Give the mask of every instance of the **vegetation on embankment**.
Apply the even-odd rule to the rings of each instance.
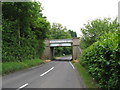
[[[93,79],[88,72],[81,64],[77,63],[73,63],[76,68],[78,71],[80,75],[80,76],[82,79],[84,83],[86,88],[98,88],[98,86],[96,82],[95,83],[95,79],[94,81]]]
[[[101,38],[101,40],[93,44],[85,50],[84,51],[81,56],[80,60],[81,60],[82,65],[86,67],[91,75],[95,78],[101,88],[108,88],[106,89],[115,88],[120,88],[119,83],[120,85],[120,72],[119,68],[120,64],[120,47],[119,43],[120,44],[117,32],[115,33],[109,33],[105,35],[105,36]]]
[[[35,2],[2,2],[2,38],[2,62],[14,62],[27,60],[39,58],[41,56],[45,46],[44,44],[44,40],[48,37],[49,27],[50,29],[50,24],[44,16],[43,17],[41,3]]]
[[[49,20],[48,22],[46,16],[43,16],[42,9],[43,11],[43,7],[42,7],[40,2],[2,2],[2,42],[2,61],[3,63],[10,62],[16,62],[20,61],[21,62],[25,60],[27,60],[39,58],[41,57],[45,47],[44,40],[47,39],[64,39],[68,38],[77,37],[76,32],[69,30],[65,27],[64,28],[61,24],[55,23],[52,25],[51,26]],[[66,54],[70,54],[72,49],[68,47],[66,48],[62,48],[60,47],[55,49],[55,54],[59,55]]]
[[[39,65],[43,63],[43,60],[38,59],[35,59],[31,60],[25,60],[21,62],[19,61],[11,62],[7,62],[0,64],[1,66],[2,64],[2,75],[8,74],[12,72],[13,72],[24,69],[29,68],[34,66]]]
[[[104,24],[104,23],[102,21],[101,19],[99,23],[96,21],[90,25],[94,25],[93,26],[85,25],[88,26],[84,31],[84,33],[86,32],[89,36],[85,39],[81,42],[87,43],[87,46],[83,46],[85,47],[80,57],[80,62],[82,66],[84,66],[91,76],[95,79],[99,86],[99,88],[107,89],[120,89],[120,72],[119,68],[120,64],[120,32],[117,28],[118,26],[116,22],[116,21],[107,22],[106,20],[105,24],[106,22],[106,28],[104,28]],[[98,30],[102,29],[103,28],[102,32]],[[92,44],[88,43],[92,41],[93,41]],[[94,33],[97,32],[98,34],[98,35]],[[98,24],[100,23],[102,23],[103,23],[103,24]],[[100,28],[98,27],[102,27]],[[89,37],[89,40],[88,38]],[[96,37],[98,38],[95,38]]]

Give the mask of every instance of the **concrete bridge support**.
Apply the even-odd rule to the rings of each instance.
[[[42,56],[41,57],[42,59],[46,59],[50,60],[51,58],[51,50],[49,45],[50,41],[49,40],[45,40],[45,49]]]
[[[75,60],[79,58],[81,51],[80,47],[80,43],[79,38],[75,38],[71,40],[73,41],[71,43],[72,51],[72,59]],[[47,59],[52,60],[54,56],[54,47],[51,47],[50,44],[50,40],[45,40],[45,44],[46,46],[43,54],[41,58],[43,59]],[[61,39],[61,41],[62,41],[62,40]],[[59,43],[60,43],[60,42],[59,41]]]
[[[47,60],[52,60],[54,56],[54,47],[50,47],[50,40],[45,40],[45,49],[42,56],[41,57],[42,59]]]
[[[74,38],[73,40],[72,49],[72,59],[75,60],[79,58],[81,52],[80,47],[80,42],[78,38]]]

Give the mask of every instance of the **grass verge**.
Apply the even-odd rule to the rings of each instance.
[[[73,63],[76,68],[79,72],[81,77],[83,80],[86,87],[87,88],[98,88],[98,85],[97,84],[92,78],[84,67],[79,63]]]
[[[8,74],[12,72],[13,72],[27,68],[29,68],[33,66],[39,65],[43,63],[43,61],[39,59],[35,59],[31,60],[27,60],[20,62],[21,61],[12,62],[8,62],[2,63],[2,75]]]

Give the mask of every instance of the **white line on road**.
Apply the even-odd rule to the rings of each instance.
[[[27,84],[29,83],[27,83],[23,85],[16,90],[19,90],[29,85]]]
[[[71,62],[69,62],[73,69],[75,69],[75,68]]]
[[[52,68],[40,75],[41,76],[43,76],[55,68],[53,66]]]

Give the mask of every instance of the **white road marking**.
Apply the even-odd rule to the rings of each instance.
[[[23,85],[16,90],[19,90],[29,85],[27,84],[29,83],[27,83]]]
[[[71,62],[69,62],[73,69],[75,69],[75,68]]]
[[[43,76],[55,68],[53,66],[52,68],[40,75],[41,76]]]

